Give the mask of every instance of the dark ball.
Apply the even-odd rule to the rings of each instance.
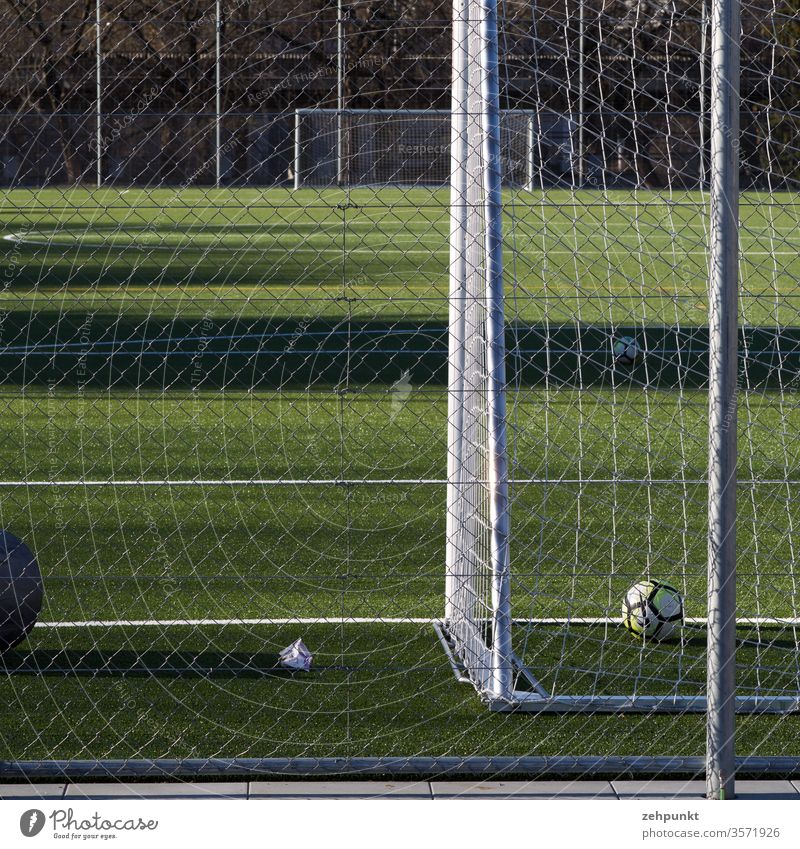
[[[43,599],[43,589],[40,571],[34,555],[26,544],[8,532],[0,530],[0,653],[9,650],[24,640],[34,625],[41,610]]]

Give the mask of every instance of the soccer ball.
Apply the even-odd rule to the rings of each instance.
[[[41,574],[34,555],[25,543],[7,531],[0,530],[0,652],[4,652],[14,647],[24,639],[33,627],[41,610],[43,599],[43,591]]]
[[[614,341],[613,348],[613,352],[615,364],[625,366],[631,366],[637,360],[641,353],[641,350],[633,337],[628,336],[624,336]]]
[[[623,624],[630,633],[639,638],[661,640],[672,635],[677,625],[682,625],[684,620],[684,607],[683,600],[679,592],[669,584],[659,581],[650,580],[638,582],[628,590],[622,604]]]

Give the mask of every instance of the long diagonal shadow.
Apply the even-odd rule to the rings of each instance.
[[[14,676],[99,678],[104,677],[124,677],[178,679],[205,679],[290,678],[298,675],[295,671],[280,667],[277,653],[251,653],[239,651],[228,652],[209,650],[199,652],[150,650],[143,651],[91,649],[87,650],[67,649],[56,650],[36,649],[32,651],[11,651],[0,657],[0,673]]]
[[[109,388],[294,389],[373,386],[387,391],[402,376],[416,388],[444,388],[447,384],[447,328],[445,319],[364,320],[339,317],[304,319],[293,316],[210,318],[166,317],[158,314],[94,312],[88,322],[84,312],[12,310],[5,315],[0,353],[0,372],[6,385]],[[630,385],[665,389],[706,388],[708,372],[708,327],[554,324],[516,322],[506,330],[506,374],[510,386],[591,387]],[[800,389],[800,327],[751,326],[741,330],[740,371],[746,371],[749,390]],[[633,336],[644,354],[628,368],[613,361],[613,340],[622,336]]]

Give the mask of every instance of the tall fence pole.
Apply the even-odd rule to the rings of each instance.
[[[337,183],[341,185],[345,182],[344,159],[344,128],[343,123],[344,119],[345,97],[344,87],[345,81],[344,9],[342,0],[337,0],[337,138],[336,142],[337,158]]]
[[[577,177],[577,187],[582,189],[584,181],[584,147],[585,143],[584,136],[585,82],[585,4],[586,0],[579,0],[578,37],[578,93],[577,104],[578,108],[577,157],[576,165]]]
[[[96,24],[96,37],[95,41],[96,59],[95,77],[96,91],[96,121],[95,134],[96,156],[96,183],[98,188],[102,186],[103,175],[102,170],[102,76],[101,72],[102,54],[101,25],[101,0],[96,0],[95,12]]]
[[[486,331],[487,400],[490,507],[492,578],[492,602],[494,613],[494,624],[492,637],[493,695],[500,699],[511,699],[513,686],[511,662],[511,624],[508,467],[506,430],[504,293],[503,289],[501,165],[498,24],[497,0],[476,0],[473,5],[480,11],[481,25],[482,102],[484,206],[483,219],[486,223],[486,285],[488,297]]]
[[[485,362],[485,378],[477,380],[475,374],[464,375],[465,391],[485,395],[485,444],[479,447],[485,454],[486,482],[482,482],[488,502],[488,548],[492,619],[490,674],[487,682],[492,698],[507,702],[512,696],[508,472],[506,426],[504,309],[503,288],[501,168],[497,0],[470,0],[467,4],[467,89],[466,264],[466,283],[465,343],[473,353],[472,359]],[[474,443],[462,449],[476,455],[476,441],[482,441],[481,429],[472,422],[468,439]],[[476,362],[469,362],[467,370],[475,372]],[[477,469],[485,468],[482,460]]]
[[[703,0],[701,11],[700,34],[700,53],[698,102],[699,110],[698,132],[699,146],[699,167],[700,189],[705,188],[706,176],[706,135],[705,131],[706,109],[706,62],[707,48],[708,14],[707,0]]]
[[[215,11],[215,187],[220,188],[222,176],[222,152],[221,129],[222,99],[221,60],[222,38],[222,19],[221,0],[216,0]]]
[[[740,0],[712,0],[710,252],[709,307],[710,352],[709,356],[708,619],[707,708],[707,797],[717,799],[734,797],[735,742],[736,510],[738,223],[739,80]]]
[[[451,144],[448,449],[446,614],[477,687],[497,701],[508,701],[512,696],[508,476],[505,388],[505,333],[503,299],[502,226],[497,0],[454,0],[453,9]],[[487,603],[491,609],[490,636],[483,632],[482,621],[487,616]]]
[[[448,378],[448,435],[447,480],[445,620],[452,621],[459,615],[457,598],[464,577],[459,574],[459,522],[457,514],[461,493],[462,466],[465,339],[466,217],[467,156],[467,57],[466,46],[468,30],[467,5],[469,0],[453,0],[450,177],[449,313]]]

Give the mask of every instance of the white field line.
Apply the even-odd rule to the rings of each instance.
[[[120,627],[159,627],[166,628],[192,626],[196,627],[213,626],[256,625],[278,626],[291,625],[400,624],[418,624],[427,625],[442,624],[442,620],[437,618],[400,617],[290,617],[285,618],[217,619],[137,620],[104,620],[37,622],[34,627],[56,629],[99,627],[105,628]],[[622,617],[541,617],[543,618],[513,619],[514,624],[527,625],[621,625]],[[735,621],[740,625],[781,625],[800,626],[800,618],[766,617],[740,617]],[[689,624],[707,624],[706,617],[686,617],[685,622]]]
[[[547,232],[562,233],[585,232],[589,235],[605,232],[619,231],[627,235],[631,229],[631,223],[621,221],[604,223],[602,229],[598,230],[596,221],[587,221],[572,225],[555,222],[546,223]],[[341,232],[341,222],[298,222],[264,222],[258,225],[258,232],[271,231],[279,232],[304,229]],[[798,224],[776,225],[765,227],[750,227],[745,224],[740,224],[741,234],[750,237],[769,237],[771,233],[795,233],[798,228]],[[686,231],[708,234],[708,226],[703,223],[688,223],[682,224],[679,232],[641,223],[653,233],[678,238]],[[358,219],[349,225],[355,229],[363,228],[371,231],[376,223],[388,224],[382,217]],[[135,226],[127,224],[116,229],[126,232],[152,232],[152,225]],[[32,229],[17,235],[26,235],[31,232],[38,234],[61,232]],[[528,219],[517,215],[514,220],[523,226],[528,223]],[[439,234],[447,238],[447,227],[442,225]],[[396,225],[396,232],[406,232],[406,228]],[[205,228],[199,225],[194,231],[202,233]],[[173,222],[165,221],[163,226],[169,228]],[[540,225],[541,221],[535,218],[532,223]],[[16,234],[3,237],[14,239]]]
[[[379,486],[402,485],[444,486],[449,482],[445,479],[250,479],[190,479],[156,480],[123,479],[119,480],[98,479],[48,480],[10,480],[0,481],[0,488],[30,487],[121,487],[184,487],[199,486],[216,487],[239,486],[283,487],[288,486]],[[660,485],[706,485],[708,480],[697,478],[639,478],[509,478],[510,485],[572,485],[576,486],[593,485],[639,485],[643,486]],[[800,479],[755,478],[737,480],[738,486],[787,485],[799,485]],[[488,484],[492,482],[487,479],[479,479],[471,483]]]
[[[246,245],[235,247],[223,245],[198,245],[194,244],[176,245],[150,245],[132,242],[117,245],[111,240],[103,242],[57,241],[42,239],[22,238],[23,234],[9,234],[2,238],[20,244],[53,248],[57,247],[102,250],[115,249],[119,250],[160,251],[178,252],[185,250],[270,253],[280,250],[287,255],[302,254],[322,255],[327,254],[341,254],[341,247],[319,248],[300,246],[287,248]],[[617,244],[621,239],[615,239],[615,244],[604,248],[597,248],[581,245],[571,249],[564,249],[529,247],[515,250],[515,254],[541,256],[567,256],[572,257],[576,255],[617,256],[641,255],[670,258],[667,254],[677,253],[683,256],[708,256],[708,249],[692,250],[676,250],[672,242],[667,241],[661,249],[638,247],[640,241],[632,242],[633,250]],[[389,245],[377,245],[373,248],[352,248],[347,250],[348,255],[366,254],[370,255],[387,254],[437,256],[449,256],[449,249],[402,248]],[[796,250],[755,250],[744,248],[740,253],[740,257],[755,256],[800,256],[800,244]],[[795,241],[784,239],[783,243]]]
[[[395,617],[381,618],[357,617],[288,617],[283,618],[203,619],[151,620],[98,620],[47,622],[38,622],[34,625],[39,628],[138,627],[226,626],[237,625],[307,625],[378,624],[433,624],[441,620],[430,618]]]

